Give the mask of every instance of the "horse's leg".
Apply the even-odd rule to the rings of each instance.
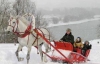
[[[41,43],[38,47],[38,51],[39,50],[42,62],[47,62],[47,59],[45,54],[43,54],[42,49],[42,45]]]
[[[30,56],[31,48],[32,47],[28,47],[28,50],[26,58],[27,60],[27,64],[29,63]]]
[[[16,52],[15,53],[18,60],[19,61],[23,60],[20,58],[19,59],[19,55],[18,52],[22,50],[22,47],[19,43],[19,45]]]
[[[50,51],[51,49],[47,43],[44,43],[45,49],[45,51],[46,53]]]
[[[46,42],[44,43],[45,51],[47,54],[51,49],[47,43]],[[46,63],[47,61],[47,56],[45,55],[44,54],[43,58]]]
[[[38,45],[38,49],[41,57],[42,62],[43,60],[43,56],[42,49],[42,45]]]

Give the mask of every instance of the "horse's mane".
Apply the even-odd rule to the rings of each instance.
[[[19,17],[19,21],[20,20],[26,25],[30,24],[29,23],[29,22],[26,18],[22,16],[23,17]]]

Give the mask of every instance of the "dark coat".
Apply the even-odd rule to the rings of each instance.
[[[92,45],[88,45],[84,44],[84,47],[82,49],[82,53],[85,57],[86,54],[86,51],[90,49],[91,49]]]
[[[85,50],[91,49],[92,45],[87,45],[85,43],[82,49]]]
[[[66,42],[70,42],[72,45],[74,42],[74,37],[70,32],[69,36],[67,33],[60,39]]]

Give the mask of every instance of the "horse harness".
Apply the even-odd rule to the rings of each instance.
[[[30,32],[32,28],[32,24],[31,26],[32,22],[31,22],[25,31],[26,32],[19,32],[17,31],[18,27],[18,23],[19,23],[18,19],[16,19],[16,23],[15,26],[11,26],[11,21],[10,23],[9,27],[10,25],[13,29],[13,33],[17,35],[18,37],[23,38],[27,36],[28,36],[28,38],[27,45],[29,41],[29,36],[31,33],[33,37],[34,35],[35,39],[32,45],[34,45],[34,44],[37,40],[37,44],[38,46],[38,41],[39,37],[37,33],[36,36],[31,32]],[[41,29],[37,28],[33,29],[33,31],[39,30],[42,34],[44,38],[45,36],[45,35]],[[17,24],[17,27],[15,31],[14,30],[14,29]],[[48,34],[49,38],[48,40],[50,40],[50,34],[49,36]],[[10,21],[12,20],[11,18]],[[19,34],[22,33],[24,34]],[[45,28],[44,27],[44,29],[45,29]],[[47,29],[46,28],[46,30],[47,30]],[[41,44],[40,43],[40,45],[41,45]]]
[[[34,45],[34,44],[37,40],[37,46],[38,44],[38,39],[40,39],[37,33],[36,36],[31,32],[31,33],[35,38],[35,39],[32,45]],[[38,30],[42,32],[43,38],[44,36],[45,38],[44,32],[43,34],[42,30],[38,29],[40,28],[36,28],[32,30],[34,30],[34,31]],[[40,43],[40,45],[41,45],[41,44]]]

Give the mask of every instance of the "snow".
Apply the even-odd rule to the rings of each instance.
[[[18,43],[16,46],[13,44],[0,44],[0,64],[27,64],[26,60],[27,48],[25,47],[24,46],[23,51],[19,52],[20,57],[24,57],[24,61],[18,62],[16,57],[15,54],[16,49],[17,51]],[[89,63],[95,64],[93,63],[98,64],[100,63],[100,50],[99,52],[100,48],[100,43],[96,43],[99,42],[100,42],[100,39],[96,39],[98,40],[92,40],[91,39],[90,44],[92,44],[92,48],[90,54],[88,58],[91,60],[83,64],[91,64]],[[33,47],[32,46],[31,55],[31,56],[29,64],[60,64],[56,62],[51,62],[49,59],[47,63],[43,63],[41,62],[40,57],[37,53],[37,50]],[[57,53],[56,55],[58,55]]]
[[[64,59],[64,58],[60,53],[59,54],[56,50],[52,52],[54,53],[50,56],[55,57]],[[63,52],[63,56],[64,54],[67,58],[71,52],[72,51],[61,50],[63,49],[57,49],[61,52]]]

